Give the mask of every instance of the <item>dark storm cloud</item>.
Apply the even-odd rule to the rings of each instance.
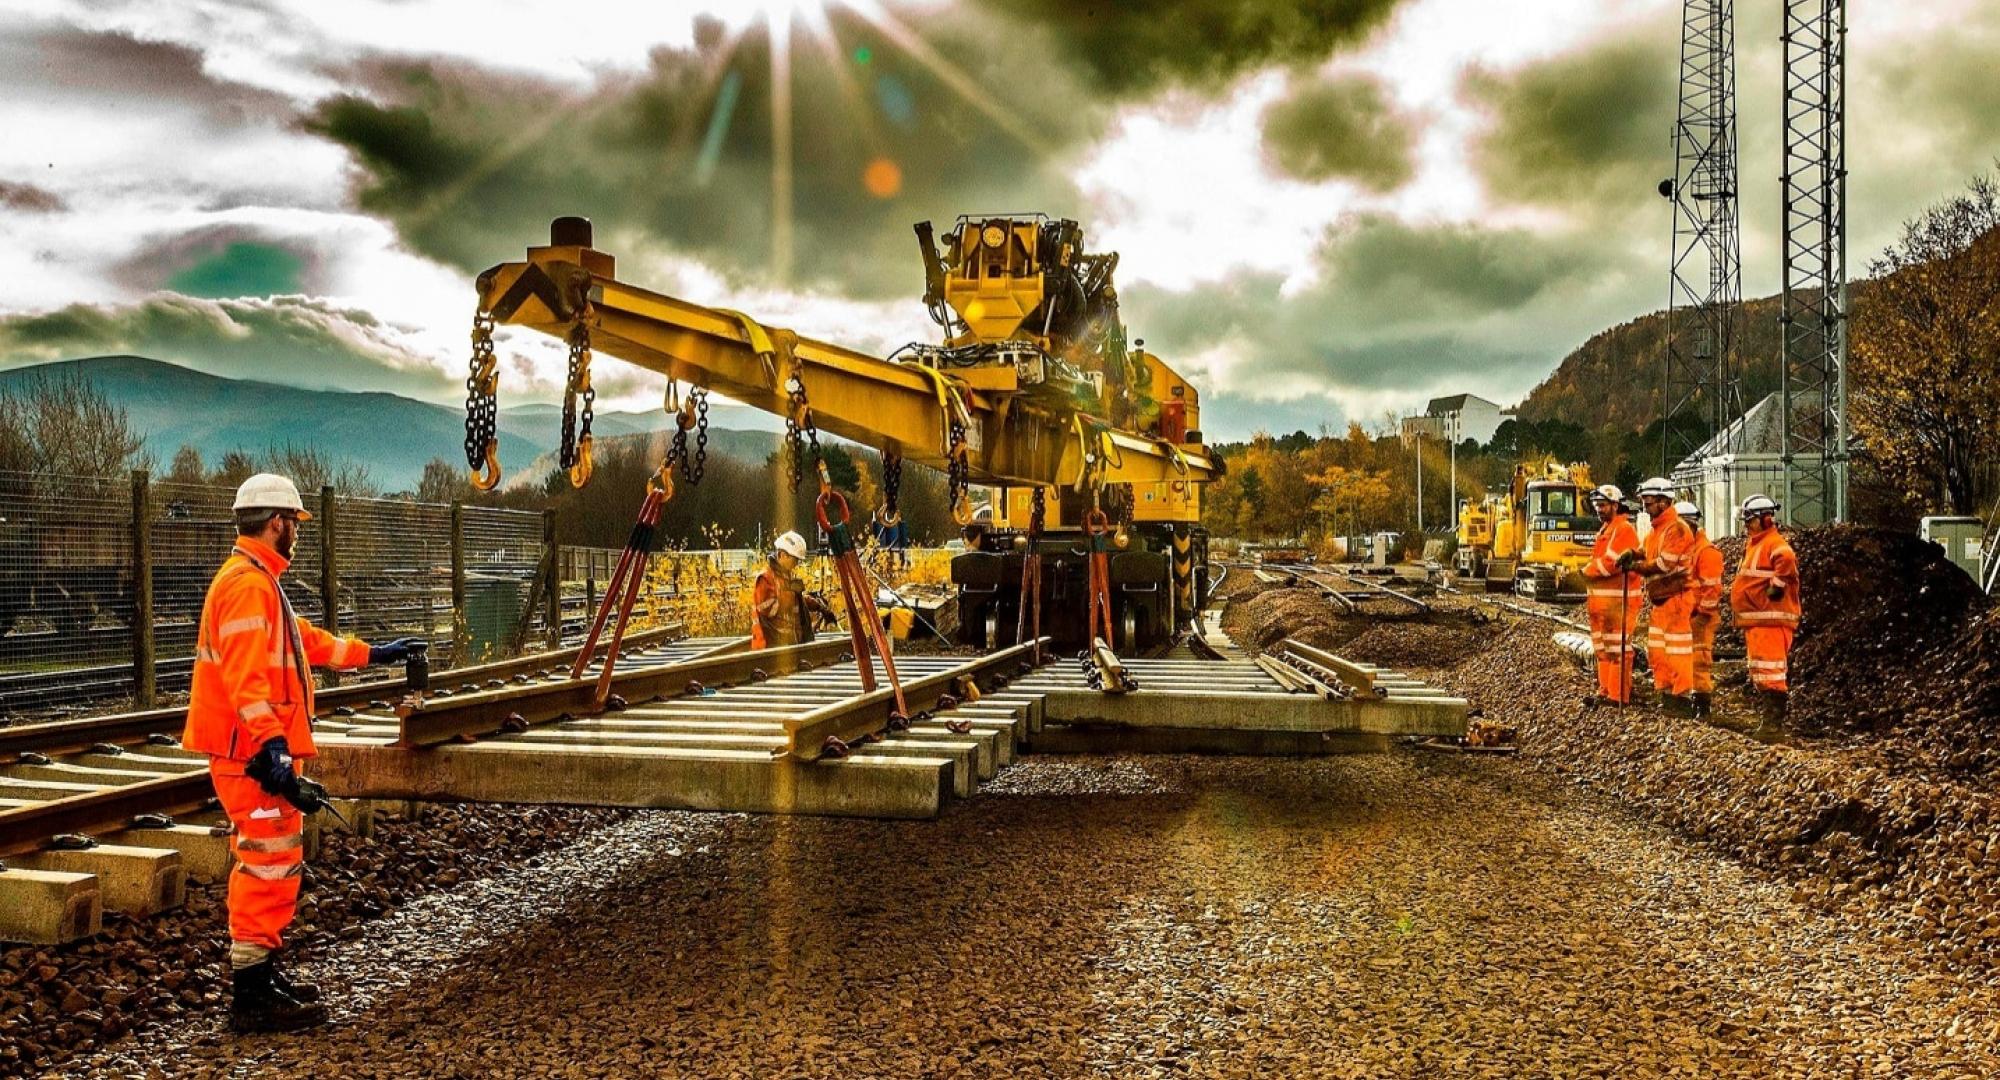
[[[551,84],[438,63],[376,67],[361,73],[371,92],[324,102],[307,126],[350,149],[362,170],[360,205],[391,220],[416,249],[471,271],[508,259],[545,237],[548,219],[565,213],[592,216],[607,248],[616,236],[651,241],[746,281],[767,277],[771,259],[772,137],[768,39],[753,29],[725,59],[713,44],[693,51],[661,50],[644,76],[607,79],[587,95]],[[838,37],[839,69],[807,40],[794,42],[795,220],[793,283],[866,299],[921,293],[921,270],[909,225],[918,219],[1023,207],[1074,216],[1080,200],[1072,183],[1046,162],[1048,147],[1073,146],[1100,127],[1108,111],[991,18],[958,18],[925,34],[1009,119],[1000,124],[838,7],[830,13]],[[740,92],[716,155],[704,162],[701,151],[722,88],[733,72]],[[895,163],[901,184],[891,198],[870,193],[862,177],[877,158]],[[867,64],[852,58],[858,45],[870,46]],[[840,75],[857,87],[861,100],[851,100]]]
[[[1087,69],[1096,85],[1116,97],[1137,97],[1171,83],[1213,89],[1238,75],[1273,65],[1308,65],[1325,60],[1337,47],[1355,41],[1384,20],[1398,0],[1159,0],[1145,4],[1126,0],[977,0],[977,5],[1047,31],[1069,61]]]
[[[1260,397],[1259,384],[1295,389],[1303,384],[1328,392],[1404,392],[1468,378],[1492,379],[1546,365],[1550,356],[1495,327],[1567,305],[1594,287],[1607,259],[1580,238],[1457,225],[1411,225],[1384,218],[1363,218],[1328,233],[1319,252],[1319,280],[1288,295],[1276,273],[1246,272],[1183,292],[1143,286],[1123,290],[1125,311],[1134,331],[1170,361],[1226,345],[1242,357],[1248,371],[1222,374],[1222,387],[1239,396]]]
[[[1319,77],[1295,82],[1283,97],[1269,107],[1263,117],[1263,145],[1267,158],[1289,175],[1309,181],[1348,179],[1378,191],[1394,190],[1413,175],[1414,130],[1394,109],[1377,79],[1359,75]]]
[[[0,180],[0,207],[27,213],[54,213],[67,209],[65,201],[55,193],[33,184]]]
[[[0,316],[0,365],[9,366],[96,355],[133,354],[180,363],[214,375],[310,387],[390,391],[433,400],[453,396],[454,381],[398,342],[396,335],[370,314],[303,297],[214,301],[162,293],[131,305],[76,304],[45,313]]]
[[[296,240],[274,237],[255,227],[231,224],[202,227],[188,232],[148,240],[109,270],[114,281],[140,292],[168,290],[198,297],[217,298],[328,291],[330,265],[326,254]]]
[[[1650,22],[1644,31],[1630,32],[1512,73],[1473,72],[1465,82],[1469,95],[1492,114],[1493,126],[1475,147],[1475,161],[1494,196],[1505,202],[1575,207],[1578,203],[1638,206],[1654,195],[1653,187],[1673,170],[1669,140],[1677,108],[1675,36],[1670,25]]]
[[[202,54],[196,49],[173,43],[143,40],[115,31],[90,31],[54,24],[31,25],[0,35],[0,88],[13,100],[69,105],[92,100],[120,110],[170,105],[193,107],[217,125],[287,118],[294,112],[290,102],[276,93],[216,78],[204,70]]]

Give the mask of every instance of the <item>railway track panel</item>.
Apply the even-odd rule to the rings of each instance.
[[[672,808],[703,810],[905,818],[934,816],[950,798],[967,796],[1016,757],[1038,719],[1037,701],[1014,692],[988,692],[1018,671],[1030,652],[1025,644],[977,658],[908,656],[897,660],[912,721],[891,726],[892,693],[886,684],[865,692],[851,661],[840,661],[843,640],[731,657],[730,663],[699,662],[614,675],[613,691],[629,703],[613,710],[589,709],[587,687],[569,686],[426,707],[427,725],[489,729],[502,707],[519,719],[507,730],[474,740],[412,745],[408,719],[377,710],[346,718],[349,727],[321,738],[317,775],[335,793],[349,797]]]
[[[184,710],[162,709],[0,729],[0,939],[50,945],[97,933],[106,910],[139,916],[180,905],[186,880],[217,881],[230,869],[227,823],[215,806],[204,756],[180,749],[175,739],[184,722]],[[664,627],[629,637],[622,662],[637,668],[744,651],[748,638],[682,639],[680,627]],[[541,680],[566,671],[578,651],[569,649],[438,673],[434,680],[452,693],[469,692],[496,680]],[[322,691],[316,702],[324,724],[336,720],[338,712],[403,693],[402,679],[358,683]]]

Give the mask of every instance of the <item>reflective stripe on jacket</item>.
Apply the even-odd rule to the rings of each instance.
[[[1602,525],[1595,539],[1592,559],[1582,569],[1590,594],[1600,598],[1621,599],[1631,602],[1639,595],[1640,577],[1635,572],[1619,571],[1617,561],[1624,553],[1638,550],[1640,545],[1635,528],[1624,514],[1620,513]]]
[[[247,761],[268,738],[284,735],[294,757],[314,755],[310,729],[313,695],[309,666],[353,668],[365,665],[369,647],[359,640],[338,638],[295,616],[277,581],[290,563],[269,546],[249,537],[239,537],[235,550],[211,583],[202,611],[189,707],[182,742],[187,749],[232,761]]]
[[[1736,622],[1741,627],[1770,626],[1796,628],[1801,612],[1800,577],[1794,550],[1775,527],[1748,541],[1744,557],[1732,583],[1730,599]],[[1770,596],[1769,587],[1775,582],[1784,586],[1776,599]]]
[[[1693,571],[1697,596],[1697,611],[1719,614],[1722,592],[1724,559],[1721,551],[1712,544],[1704,531],[1698,531],[1696,535],[1696,545],[1693,561]]]

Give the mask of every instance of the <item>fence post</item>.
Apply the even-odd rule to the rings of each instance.
[[[339,636],[338,585],[336,529],[336,501],[334,489],[331,485],[323,485],[320,492],[319,525],[319,544],[321,564],[321,591],[323,628],[334,635]],[[325,677],[327,685],[339,685],[339,674],[329,668]]]
[[[463,665],[467,661],[466,652],[469,648],[470,636],[467,606],[467,586],[465,554],[464,503],[454,500],[450,506],[450,599],[452,611],[453,652],[452,663]]]
[[[133,578],[133,602],[130,630],[132,653],[135,707],[146,710],[155,706],[157,697],[156,651],[152,554],[150,543],[151,502],[149,473],[144,469],[132,471],[131,480],[131,535]]]
[[[561,611],[562,577],[559,559],[560,552],[556,537],[556,512],[552,509],[546,509],[543,516],[543,539],[545,563],[547,570],[547,586],[544,598],[545,610],[544,614],[549,648],[560,649],[562,642],[562,622]]]

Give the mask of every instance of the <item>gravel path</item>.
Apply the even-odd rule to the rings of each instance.
[[[935,822],[902,823],[655,813],[637,815],[516,871],[424,898],[329,949],[313,973],[343,998],[334,1027],[308,1038],[234,1039],[212,1015],[143,1033],[64,1069],[63,1076],[573,1077],[1158,1076],[1982,1076],[2000,1073],[2000,990],[1926,967],[1857,923],[1794,905],[1789,890],[1509,761],[1399,753],[1338,759],[1031,758]]]

